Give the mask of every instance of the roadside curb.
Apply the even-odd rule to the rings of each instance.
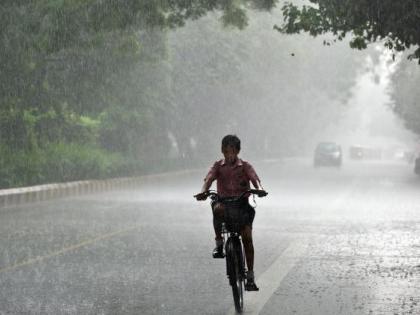
[[[56,183],[18,188],[4,189],[0,189],[0,208],[8,207],[54,199],[87,194],[92,193],[121,189],[134,188],[141,184],[151,181],[175,176],[192,174],[200,170],[196,169],[194,170],[186,170],[169,172],[133,177],[126,177],[103,180],[92,180]]]
[[[142,184],[158,180],[167,179],[176,176],[183,176],[196,173],[202,174],[205,170],[202,168],[196,168],[198,169],[173,171],[133,177],[125,177],[102,180],[90,180],[48,184],[26,187],[6,189],[0,189],[0,209],[2,208],[15,206],[49,200],[73,196],[83,195],[93,193],[120,189],[135,188]],[[267,159],[259,161],[267,164],[278,163],[280,159]]]

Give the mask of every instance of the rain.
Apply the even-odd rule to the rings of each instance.
[[[420,314],[420,93],[419,5],[415,0],[398,3],[349,0],[333,4],[329,1],[206,0],[180,1],[53,0],[17,1],[2,0],[0,10],[0,314],[294,314]],[[256,217],[245,222],[235,235],[224,215],[225,236],[221,244],[214,219],[219,201],[226,215],[230,199],[250,188],[266,191],[266,196],[249,193],[239,200],[246,220],[254,208]],[[235,276],[231,269],[227,237],[240,237],[244,264]],[[235,284],[244,289],[241,309],[235,302]],[[249,235],[251,231],[255,266],[249,265]],[[221,143],[227,134],[240,138],[240,150],[234,142]],[[221,199],[212,201],[207,190],[217,191]],[[219,247],[222,259],[213,256]],[[259,291],[249,289],[254,281]]]

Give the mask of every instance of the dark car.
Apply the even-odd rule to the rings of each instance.
[[[331,166],[340,167],[342,163],[342,151],[341,146],[333,142],[320,142],[317,146],[314,153],[314,167],[325,166]]]
[[[418,175],[420,175],[420,157],[417,157],[414,161],[414,172]]]

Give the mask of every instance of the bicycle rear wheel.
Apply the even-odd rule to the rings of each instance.
[[[241,255],[241,249],[236,247],[241,244],[234,244],[237,242],[231,241],[227,247],[227,257],[226,255],[227,262],[229,281],[232,288],[232,292],[234,301],[235,308],[238,313],[242,313],[243,309],[243,302],[244,280],[241,270],[242,270],[241,265],[242,258]]]

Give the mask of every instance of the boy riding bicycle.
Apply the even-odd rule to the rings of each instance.
[[[196,195],[197,200],[205,200],[207,197],[206,193],[211,186],[213,181],[217,179],[217,192],[222,197],[230,197],[239,196],[250,188],[250,181],[256,189],[262,189],[261,183],[259,178],[251,164],[239,158],[238,155],[240,151],[240,139],[235,135],[227,135],[222,140],[221,150],[225,158],[214,163],[204,180],[204,183],[200,194]],[[255,214],[255,210],[248,202],[248,198],[246,198],[244,203],[240,206],[245,209],[243,219],[244,225],[241,230],[241,235],[244,246],[247,266],[248,270],[247,275],[247,280],[244,288],[249,291],[257,291],[259,290],[255,283],[253,267],[254,261],[254,250],[252,236],[252,225]],[[215,234],[216,247],[213,251],[213,258],[223,258],[223,248],[222,225],[224,214],[224,205],[220,202],[212,202],[213,218],[213,223]]]

